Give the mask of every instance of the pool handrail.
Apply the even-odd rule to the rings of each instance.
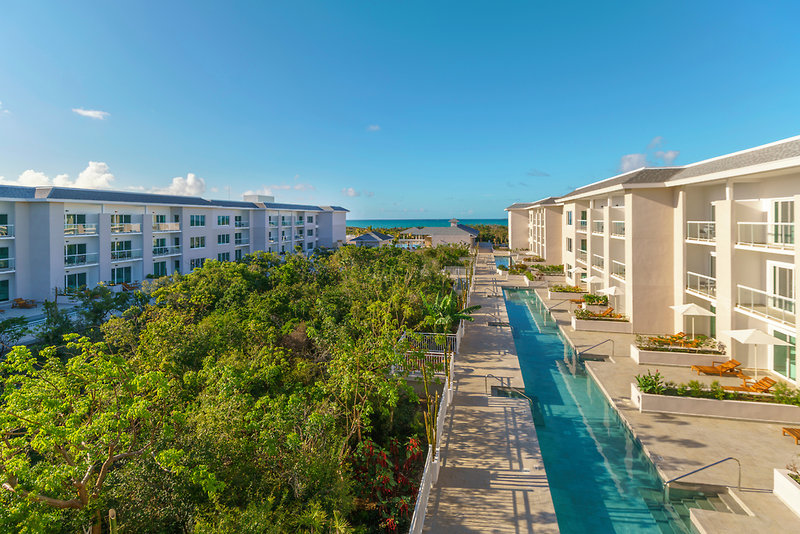
[[[669,480],[663,483],[664,502],[669,501],[669,484],[689,476],[698,472],[717,465],[730,460],[736,461],[738,465],[738,490],[741,491],[741,464],[740,460],[734,457],[728,457],[706,465],[694,470]]]
[[[608,342],[611,342],[612,346],[611,353],[611,357],[613,357],[615,350],[615,343],[612,338],[608,338],[592,346],[587,348],[580,351],[576,351],[576,356],[579,357],[583,354]]]
[[[499,381],[501,387],[509,389],[513,391],[527,399],[531,403],[533,403],[533,400],[521,390],[518,388],[510,385],[506,386],[502,384],[503,378],[513,378],[511,377],[499,377],[492,374],[488,374],[484,375],[485,383],[485,392],[487,396],[489,395],[488,384],[488,380],[490,377],[495,379]]]
[[[547,311],[549,311],[558,306],[566,302],[570,302],[572,300],[570,299],[564,299],[566,300],[562,300],[552,305],[547,307]]]

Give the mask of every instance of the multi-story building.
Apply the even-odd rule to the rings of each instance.
[[[593,288],[616,286],[621,294],[614,298],[614,307],[629,317],[634,332],[643,334],[685,331],[687,319],[669,307],[689,303],[699,304],[714,315],[695,318],[697,331],[715,337],[733,349],[736,358],[749,367],[765,368],[797,384],[796,340],[800,335],[800,324],[797,317],[797,299],[800,289],[795,265],[800,264],[800,248],[794,243],[800,221],[800,137],[796,137],[680,167],[639,169],[582,187],[552,201],[550,208],[558,217],[547,217],[538,203],[516,204],[508,208],[512,248],[524,249],[556,262],[547,256],[551,246],[560,250],[568,282],[576,284],[592,276],[602,279]],[[755,362],[755,350],[734,340],[725,331],[757,327],[791,344],[787,346],[771,346],[768,355]]]
[[[347,211],[340,207],[325,207],[275,203],[272,197],[246,197],[244,201],[207,200],[203,198],[56,187],[30,187],[0,186],[0,302],[16,298],[52,299],[56,291],[69,287],[94,286],[101,282],[119,283],[140,281],[149,275],[158,276],[190,271],[209,259],[232,261],[256,251],[288,253],[300,250],[307,253],[318,247],[335,247],[344,237],[344,223]]]

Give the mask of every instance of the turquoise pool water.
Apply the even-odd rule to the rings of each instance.
[[[661,482],[652,463],[624,425],[595,382],[573,358],[552,319],[532,290],[506,290],[505,297],[509,320],[511,324],[527,395],[534,399],[534,420],[561,534],[612,533],[655,533],[690,532],[680,520],[675,520],[660,502]]]
[[[510,257],[508,256],[495,256],[495,262],[498,267],[502,265],[508,267],[510,266]]]

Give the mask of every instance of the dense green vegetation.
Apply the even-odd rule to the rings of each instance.
[[[508,227],[504,225],[484,224],[477,224],[470,226],[479,232],[478,241],[483,242],[490,242],[494,244],[503,244],[508,243]],[[403,230],[407,230],[407,227],[387,228],[376,228],[368,227],[364,228],[356,227],[347,227],[346,231],[348,235],[353,235],[357,236],[372,231],[376,231],[397,237],[401,234]]]
[[[391,372],[404,361],[403,332],[434,326],[444,332],[465,313],[442,266],[457,264],[468,252],[461,247],[443,247],[417,252],[349,247],[312,258],[258,254],[239,262],[208,262],[190,275],[154,280],[133,296],[121,297],[102,288],[80,293],[82,315],[72,319],[50,305],[40,347],[15,347],[1,364],[0,461],[0,532],[74,533],[91,524],[93,532],[108,532],[108,510],[115,508],[121,532],[198,533],[259,532],[395,532],[407,527],[427,446],[423,417],[425,407],[401,373]]]

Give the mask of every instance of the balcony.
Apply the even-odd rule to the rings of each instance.
[[[0,239],[13,238],[15,234],[14,231],[14,225],[4,224],[6,225],[0,225]]]
[[[593,221],[592,226],[592,233],[595,234],[600,234],[600,235],[604,234],[604,221]]]
[[[716,231],[715,222],[711,221],[687,221],[687,227],[686,240],[705,243],[714,243],[716,239]]]
[[[296,226],[303,226],[305,224],[303,219],[301,218],[302,219],[297,219],[295,223]]]
[[[796,321],[795,308],[795,299],[775,294],[771,294],[761,290],[740,285],[737,285],[737,302],[736,306],[737,310],[745,311],[758,316],[774,320],[785,324],[794,326]]]
[[[611,266],[611,275],[621,280],[625,280],[626,267],[624,263],[612,259]]]
[[[99,258],[99,253],[79,253],[77,254],[65,254],[64,259],[64,263],[65,267],[72,267],[86,265],[93,265],[98,264]]]
[[[142,257],[142,251],[140,248],[135,250],[112,250],[110,254],[110,258],[112,262],[119,262],[140,260]]]
[[[586,232],[587,230],[588,225],[588,221],[584,219],[582,219],[577,221],[577,231],[582,232]]]
[[[87,224],[64,224],[64,236],[96,236],[98,232],[97,231],[97,224],[93,223]]]
[[[703,297],[711,299],[716,299],[716,279],[712,277],[703,274],[691,272],[687,272],[687,281],[686,290]]]
[[[587,264],[587,252],[584,250],[577,250],[576,253],[576,261],[581,262],[585,265]]]
[[[281,226],[291,226],[291,221],[282,220],[281,222]]]
[[[15,258],[0,258],[0,273],[4,273],[13,272],[15,269]]]
[[[611,237],[625,237],[625,221],[611,221]]]
[[[598,270],[603,271],[604,269],[605,262],[604,261],[604,257],[593,253],[592,258],[592,266]]]
[[[245,246],[250,244],[249,239],[236,239],[235,242],[235,246]]]
[[[303,240],[304,238],[304,236],[302,235],[295,235],[294,238],[295,241]]]
[[[275,221],[270,220],[269,222],[268,220],[268,225],[271,227],[277,227],[278,225],[279,224]]]
[[[163,246],[159,247],[153,247],[153,257],[168,256],[177,255],[181,254],[181,246]]]
[[[776,223],[760,222],[748,223],[737,223],[738,236],[737,237],[737,246],[743,246],[749,248],[769,249],[783,251],[794,251],[794,223]]]
[[[235,227],[238,228],[249,228],[249,221],[235,221]]]
[[[120,234],[141,233],[141,223],[123,223],[121,224],[111,224],[111,234]]]
[[[153,232],[176,232],[180,231],[180,223],[176,222],[172,222],[168,223],[164,222],[165,223],[153,223]]]

